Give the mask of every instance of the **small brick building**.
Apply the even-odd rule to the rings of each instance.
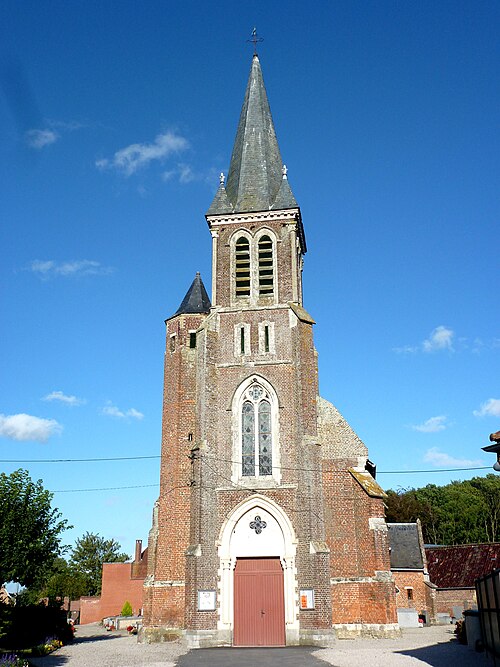
[[[435,586],[431,583],[427,567],[427,563],[420,521],[413,523],[388,523],[391,567],[396,586],[396,603],[398,611],[412,608],[427,624],[435,621]]]
[[[144,582],[147,570],[147,548],[142,552],[142,541],[137,539],[134,562],[122,563],[104,563],[102,570],[102,584],[100,596],[85,596],[80,598],[80,624],[85,624],[100,621],[105,617],[119,615],[126,601],[131,603],[133,615],[141,615],[143,610]]]
[[[477,607],[475,584],[476,579],[490,573],[493,569],[500,568],[500,543],[475,544],[444,546],[430,546],[425,548],[430,579],[437,588],[436,593],[436,613],[447,614],[456,618],[460,617],[463,610]]]
[[[186,635],[189,645],[284,645],[302,643],[328,644],[335,637],[362,634],[390,635],[398,629],[382,489],[371,476],[367,448],[332,404],[319,396],[317,356],[313,340],[314,321],[303,305],[302,272],[306,243],[301,213],[290,186],[280,154],[258,57],[254,55],[227,178],[221,175],[219,188],[206,216],[212,244],[211,301],[198,273],[176,313],[167,320],[164,386],[160,495],[154,509],[144,601],[144,638],[152,642],[177,633]]]

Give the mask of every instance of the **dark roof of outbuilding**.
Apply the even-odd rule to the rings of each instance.
[[[240,213],[295,208],[297,204],[286,179],[283,175],[283,165],[258,56],[254,55],[236,135],[226,184],[221,184],[207,214],[214,215],[229,213]]]
[[[475,584],[475,579],[484,575],[500,567],[500,543],[488,543],[484,544],[475,544],[452,546],[425,547],[430,580],[439,588],[473,588]]]
[[[391,569],[404,569],[421,570],[424,566],[418,528],[417,523],[387,523],[388,529],[390,548],[390,559]]]
[[[208,313],[211,307],[211,303],[202,280],[199,272],[197,272],[195,277],[182,302],[177,310],[172,317],[182,314],[191,314]]]

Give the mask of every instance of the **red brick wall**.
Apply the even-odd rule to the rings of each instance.
[[[448,613],[453,616],[453,607],[463,607],[463,609],[469,609],[477,606],[477,602],[476,598],[475,589],[438,589],[436,592],[436,613]]]
[[[434,612],[431,593],[431,589],[425,583],[424,575],[422,571],[393,571],[396,587],[400,590],[396,595],[396,604],[397,608],[414,608],[419,614],[426,610],[432,618]],[[407,587],[412,588],[413,599],[408,599]]]
[[[80,624],[86,624],[100,621],[103,617],[100,612],[100,597],[85,596],[80,598]]]
[[[99,621],[108,616],[119,615],[126,601],[130,602],[134,615],[138,615],[143,607],[143,587],[144,579],[140,578],[131,579],[132,563],[106,563],[103,565],[102,586],[101,597],[80,597],[80,623],[85,624]]]

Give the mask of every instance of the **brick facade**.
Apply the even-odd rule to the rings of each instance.
[[[232,589],[236,558],[253,556],[280,557],[284,574],[286,643],[329,643],[338,627],[343,633],[381,630],[381,635],[396,629],[395,589],[390,567],[382,491],[364,469],[368,451],[336,409],[318,395],[318,369],[313,337],[314,321],[302,306],[302,259],[305,249],[300,210],[294,206],[282,210],[206,215],[212,238],[212,305],[206,313],[179,312],[167,321],[160,495],[155,507],[149,541],[148,575],[145,582],[145,637],[158,639],[184,631],[192,646],[231,643],[233,626]],[[249,475],[242,466],[243,428],[242,406],[251,396],[264,396],[270,412],[269,422],[259,422],[258,438],[264,423],[270,423],[272,469]],[[262,239],[272,246],[272,291],[262,290]],[[246,270],[236,249],[238,238],[248,245],[248,293],[237,289],[238,279]],[[215,591],[216,609],[198,610],[198,591]],[[258,537],[247,526],[258,514],[269,525]],[[314,590],[314,608],[300,609],[299,593]],[[284,174],[282,189],[288,187]]]

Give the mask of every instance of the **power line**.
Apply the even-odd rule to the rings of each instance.
[[[124,461],[131,460],[159,459],[161,455],[151,455],[149,456],[114,457],[102,457],[79,459],[34,459],[26,460],[4,459],[0,459],[0,463],[63,463],[86,462]]]
[[[150,455],[146,456],[114,457],[102,457],[75,459],[27,459],[23,460],[13,459],[0,459],[0,463],[14,463],[18,464],[29,463],[69,463],[127,461],[160,459],[161,455]],[[492,466],[481,466],[479,467],[466,467],[441,469],[403,470],[388,470],[390,471],[377,470],[377,474],[409,474],[434,473],[464,471],[487,470]],[[318,469],[313,469],[298,467],[272,466],[273,469],[289,470],[294,471],[316,472]],[[207,458],[221,462],[234,463],[238,463],[233,460],[210,456],[200,455],[204,458]],[[122,488],[134,488],[132,487],[119,487]]]
[[[132,489],[143,488],[158,487],[159,483],[154,484],[130,486],[110,487],[93,488],[85,489],[69,489],[52,491],[51,493],[66,493],[81,492],[104,491],[119,490]]]

